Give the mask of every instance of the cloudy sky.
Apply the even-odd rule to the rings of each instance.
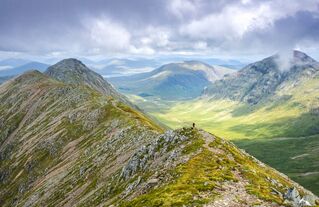
[[[116,56],[141,56],[150,57],[170,55],[207,56],[222,58],[249,59],[267,56],[279,51],[298,49],[306,52],[319,60],[319,0],[243,0],[239,1],[223,0],[111,0],[0,0],[0,58],[11,57],[42,57],[51,58],[76,57],[87,57],[94,58]]]

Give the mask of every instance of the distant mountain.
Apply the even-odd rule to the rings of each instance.
[[[210,58],[212,59],[206,59],[202,60],[204,61],[211,65],[218,65],[224,67],[238,70],[242,68],[248,64],[241,62],[237,60],[231,60],[233,59],[228,60],[224,60],[215,58]]]
[[[254,63],[250,64],[236,73],[230,75],[219,81],[214,82],[204,90],[203,95],[204,96],[215,98],[227,98],[234,100],[243,101],[252,104],[256,104],[262,100],[272,96],[280,89],[289,85],[298,85],[299,82],[303,80],[315,77],[319,72],[319,63],[304,53],[298,51],[294,51],[290,54],[283,57],[281,54],[277,54]]]
[[[46,74],[36,71],[29,71],[1,85],[0,92],[0,207],[17,206],[143,206],[232,206],[248,207],[257,205],[277,207],[284,206],[297,206],[301,203],[316,205],[317,197],[309,191],[282,174],[266,165],[238,148],[230,142],[197,128],[189,127],[166,131],[142,113],[121,101],[111,88],[103,90],[111,84],[101,84],[101,77],[90,71],[80,61],[73,59],[66,59],[49,68]]]
[[[1,84],[8,80],[12,78],[12,76],[3,76],[5,77],[0,77],[0,84]]]
[[[160,62],[157,61],[153,59],[139,58],[134,58],[130,59],[126,58],[114,58],[112,59],[108,59],[99,61],[94,64],[90,64],[94,71],[100,74],[104,77],[113,77],[124,76],[151,71],[152,69],[157,67],[160,66]]]
[[[13,68],[9,68],[0,70],[0,76],[13,76],[21,74],[29,70],[37,70],[42,71],[46,70],[49,66],[49,65],[43,63],[37,62],[29,62],[27,63]]]
[[[202,90],[213,81],[221,79],[226,74],[231,73],[235,71],[222,67],[214,67],[198,61],[186,61],[182,63],[173,63],[164,65],[150,72],[129,76],[111,78],[107,79],[121,91],[127,93],[136,94],[142,96],[157,96],[166,99],[171,99],[175,100],[180,99],[190,99],[199,96]]]
[[[157,60],[163,63],[181,62],[186,61],[191,61],[195,59],[198,61],[207,63],[207,64],[215,66],[217,65],[222,66],[228,68],[235,69],[237,70],[242,68],[247,65],[247,63],[239,61],[240,60],[230,59],[215,58],[209,57],[201,57],[203,56],[191,57],[184,56],[176,57],[173,56],[165,57],[166,56],[157,58]]]
[[[8,58],[10,59],[5,59],[0,61],[0,66],[7,66],[12,68],[20,66],[29,63],[27,62],[31,62],[29,60],[16,58]]]
[[[228,68],[236,70],[240,70],[241,69],[245,66],[247,65],[245,64],[233,64],[235,65],[229,64],[220,64],[219,66]]]
[[[84,60],[84,62],[92,68],[96,72],[107,78],[132,75],[140,73],[150,72],[152,69],[160,67],[160,66],[174,62],[192,62],[193,59],[189,58],[181,57],[160,57],[155,59],[141,58],[117,58],[107,59],[95,62],[89,61]],[[199,62],[204,62],[217,67],[223,67],[233,69],[241,69],[245,64],[236,60],[223,60],[215,58],[199,58]]]
[[[226,67],[216,65],[212,66],[209,65],[205,63],[197,61],[186,61],[182,63],[181,62],[180,66],[186,68],[191,69],[195,71],[203,71],[207,79],[211,82],[213,82],[217,80],[222,79],[225,75],[230,74],[235,72],[234,70]]]

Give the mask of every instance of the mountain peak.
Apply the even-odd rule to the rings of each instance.
[[[64,59],[58,62],[59,63],[68,64],[72,65],[70,64],[80,64],[84,65],[81,61],[75,58],[67,58],[65,59]]]
[[[46,73],[50,73],[49,74],[54,72],[55,73],[61,71],[59,72],[76,71],[80,72],[90,71],[81,61],[74,58],[69,58],[60,61],[54,65],[48,68],[46,72]]]
[[[81,85],[85,85],[98,91],[106,95],[119,96],[112,86],[108,82],[104,80],[102,76],[98,74],[91,70],[79,60],[72,58],[68,58],[70,59],[65,59],[49,67],[44,73],[55,79],[68,84]]]
[[[78,60],[73,58],[68,58],[70,59],[65,59],[49,67],[44,73],[60,81],[71,84],[77,84],[77,85],[87,81],[92,78],[103,80],[102,76],[94,72],[87,67],[82,62]]]
[[[301,65],[305,64],[309,64],[316,63],[316,60],[309,56],[305,53],[298,50],[292,50],[288,51],[280,52],[268,58],[267,58],[263,60],[268,60],[269,58],[275,62],[279,67],[283,66],[288,67],[290,67],[295,64]],[[287,70],[291,68],[286,68]]]
[[[305,53],[297,50],[294,50],[293,53],[293,58],[296,62],[297,59],[297,61],[308,62],[316,62],[316,61]]]
[[[49,67],[44,73],[57,80],[68,84],[79,85],[84,85],[89,87],[107,96],[110,96],[119,100],[131,106],[135,107],[123,96],[116,91],[111,84],[106,81],[102,76],[95,72],[91,70],[84,64],[79,60],[72,58],[68,58],[70,59],[65,59]]]
[[[200,61],[194,60],[187,60],[182,63],[187,64],[193,65],[196,64],[205,65],[209,67],[212,67],[206,63]]]

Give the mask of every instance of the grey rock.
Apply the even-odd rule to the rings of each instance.
[[[159,182],[159,179],[154,178],[149,180],[148,179],[147,185],[150,187],[156,186]]]
[[[166,153],[171,150],[173,146],[183,142],[187,140],[187,136],[180,135],[173,131],[169,130],[163,134],[159,135],[152,143],[146,146],[142,146],[130,159],[127,165],[123,167],[121,173],[120,177],[125,180],[133,175],[139,170],[146,170],[149,165],[151,160],[160,155],[157,153],[163,154],[167,154],[168,156],[167,158],[167,164],[171,163],[168,160],[173,160],[178,157],[179,153],[175,150],[168,154]]]
[[[289,188],[287,192],[284,196],[284,198],[285,198],[293,202],[294,206],[298,206],[301,199],[301,198],[298,191],[295,187],[291,187],[293,188]]]
[[[315,206],[316,205],[315,201],[316,202],[317,197],[311,194],[307,194],[303,196],[305,197],[301,197],[297,189],[298,188],[293,187],[291,188],[289,188],[287,192],[284,196],[284,198],[288,200],[290,202],[292,206],[297,207]]]

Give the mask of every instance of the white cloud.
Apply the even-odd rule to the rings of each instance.
[[[151,55],[155,54],[155,50],[152,48],[148,46],[145,46],[137,47],[133,45],[132,44],[129,48],[129,52],[132,54],[137,55]]]
[[[207,42],[201,41],[197,42],[194,44],[194,49],[204,50],[208,48]]]
[[[104,17],[102,18],[96,18],[87,20],[84,22],[85,27],[89,32],[89,42],[83,45],[88,48],[86,51],[92,54],[111,53],[122,53],[138,55],[151,55],[155,54],[156,50],[160,50],[160,48],[165,48],[169,43],[170,32],[168,29],[160,27],[155,27],[151,25],[145,28],[135,29],[137,30],[132,29],[128,31],[125,27],[120,24],[110,20],[110,19]]]
[[[177,17],[180,19],[182,19],[187,15],[193,15],[197,10],[195,3],[193,1],[185,0],[172,0],[168,5],[168,9]]]
[[[27,17],[25,21],[14,16],[20,14],[12,12],[12,18],[8,18],[7,26],[0,34],[0,51],[17,51],[24,54],[57,58],[72,56],[122,56],[168,54],[231,55],[238,56],[238,54],[245,56],[260,55],[269,55],[283,48],[294,48],[298,46],[303,50],[308,47],[310,51],[318,51],[316,34],[318,30],[316,18],[318,18],[319,0],[268,0],[264,1],[254,0],[227,1],[223,0],[167,0],[150,3],[146,0],[137,6],[134,2],[119,5],[111,2],[99,5],[99,8],[86,8],[81,4],[73,5],[81,11],[76,15],[70,15],[68,10],[60,12],[66,16],[60,19],[52,15],[41,15],[37,13],[28,16],[26,8],[20,15]],[[0,57],[7,57],[16,56],[12,52],[4,55],[0,52]],[[43,12],[50,8],[42,7]],[[300,11],[308,11],[301,14]]]
[[[252,30],[258,28],[263,28],[267,27],[271,25],[273,21],[271,8],[267,5],[263,5],[257,8],[248,8],[228,7],[224,9],[221,13],[213,14],[208,15],[201,19],[193,21],[188,24],[182,26],[180,30],[182,34],[185,34],[189,36],[194,38],[209,39],[219,40],[224,39],[234,39],[242,37],[247,31]]]
[[[112,51],[121,51],[126,49],[129,48],[130,44],[131,35],[130,34],[124,27],[117,23],[113,22],[109,19],[105,18],[98,18],[94,19],[91,19],[84,22],[86,28],[89,32],[90,41],[92,45],[90,46],[95,47],[97,51],[103,50]]]
[[[137,38],[138,39],[140,35],[140,42],[143,46],[156,47],[164,47],[168,45],[170,41],[169,40],[170,36],[170,32],[168,29],[159,27],[150,26],[145,29],[141,31]]]
[[[266,29],[271,27],[276,20],[292,15],[301,10],[312,11],[316,10],[316,3],[313,1],[277,1],[273,2],[269,1],[260,3],[253,4],[249,1],[241,1],[241,4],[231,4],[225,7],[219,12],[209,14],[201,18],[190,21],[180,27],[180,33],[194,39],[207,39],[217,41],[230,40],[232,41],[240,39],[247,33],[259,29]]]

